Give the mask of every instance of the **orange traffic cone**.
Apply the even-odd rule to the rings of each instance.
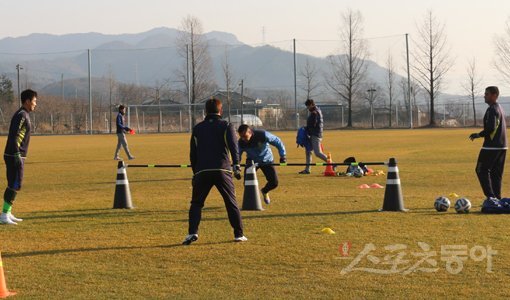
[[[16,295],[17,293],[13,291],[9,291],[7,288],[4,275],[3,269],[3,265],[1,257],[1,254],[0,256],[0,298],[6,298],[10,296]]]
[[[327,164],[326,169],[324,173],[324,176],[336,176],[336,174],[332,165],[328,165]],[[329,152],[328,151],[327,159],[327,163],[330,164],[332,163],[331,153]]]

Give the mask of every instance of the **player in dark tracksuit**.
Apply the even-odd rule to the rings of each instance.
[[[189,212],[189,225],[188,234],[183,242],[187,246],[198,239],[198,229],[201,218],[201,212],[208,194],[213,186],[217,188],[224,200],[230,223],[234,230],[234,241],[241,242],[248,240],[244,236],[241,215],[236,200],[235,189],[232,178],[233,173],[237,180],[241,179],[236,133],[234,127],[226,121],[221,119],[222,107],[221,101],[217,99],[210,99],[205,104],[207,115],[205,120],[196,125],[193,129],[190,144],[190,158],[192,169],[194,173],[192,183],[193,187],[191,204]],[[232,162],[235,167],[232,171]]]
[[[315,156],[319,158],[325,162],[327,162],[328,158],[322,151],[321,147],[323,130],[323,118],[322,113],[319,107],[315,105],[314,99],[308,99],[305,101],[305,105],[310,113],[307,119],[306,133],[310,138],[311,143],[313,151]],[[299,172],[299,174],[310,174],[312,158],[312,152],[305,149],[306,159],[306,165],[305,169]]]
[[[269,192],[278,186],[278,178],[275,168],[271,165],[274,161],[273,154],[269,145],[272,145],[278,149],[280,158],[280,163],[286,163],[286,152],[285,147],[280,138],[264,130],[253,130],[248,125],[244,124],[238,127],[239,141],[239,148],[240,160],[243,152],[247,152],[246,167],[245,171],[250,166],[252,161],[257,164],[257,169],[261,169],[267,180],[266,185],[261,190],[266,204],[270,204]]]
[[[481,132],[471,134],[469,139],[473,140],[480,137],[484,137],[484,142],[479,154],[477,164],[475,170],[484,193],[487,199],[494,198],[501,199],[501,195],[502,177],[504,169],[507,147],[507,142],[506,125],[504,111],[497,102],[499,94],[498,88],[494,86],[486,87],[485,94],[485,102],[489,105],[484,116],[484,128]]]
[[[116,120],[116,133],[118,138],[118,142],[116,148],[114,156],[114,160],[121,160],[120,156],[119,158],[119,153],[121,146],[123,147],[127,155],[129,160],[131,160],[135,158],[130,152],[125,134],[127,132],[131,132],[130,128],[126,126],[124,126],[124,117],[126,108],[124,105],[120,105],[118,109],[119,112],[118,112]]]
[[[7,187],[4,193],[4,203],[0,219],[1,224],[15,225],[23,220],[15,217],[11,212],[14,201],[18,192],[22,186],[24,166],[24,161],[27,155],[30,140],[31,130],[31,125],[29,113],[34,110],[37,104],[37,93],[32,90],[24,90],[21,94],[22,107],[15,112],[11,120],[7,141],[4,153],[4,159],[6,166]]]

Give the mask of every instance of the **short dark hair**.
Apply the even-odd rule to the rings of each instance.
[[[37,97],[37,92],[34,91],[30,89],[27,89],[22,92],[20,96],[21,98],[22,103],[27,102],[25,101],[30,101],[35,97]]]
[[[312,99],[307,99],[305,102],[305,106],[315,105],[314,100]]]
[[[249,125],[245,124],[243,124],[239,126],[238,131],[238,132],[240,135],[243,134],[250,128]]]
[[[125,108],[125,106],[123,105],[119,105],[118,110],[119,112]]]
[[[205,104],[205,109],[207,114],[219,114],[222,107],[222,103],[219,99],[215,98],[210,98],[212,99],[207,100]]]
[[[491,94],[498,96],[499,96],[499,90],[497,86],[488,86],[485,90]]]

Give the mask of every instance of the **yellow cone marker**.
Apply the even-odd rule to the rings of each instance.
[[[449,194],[449,197],[452,199],[457,198],[460,196],[454,192],[453,192]]]
[[[321,231],[322,233],[329,234],[335,234],[335,233],[331,228],[325,227],[327,228],[323,228]]]

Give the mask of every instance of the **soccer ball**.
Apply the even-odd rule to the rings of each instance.
[[[467,213],[470,211],[471,205],[470,201],[468,199],[464,198],[459,198],[456,202],[454,207],[457,213]]]
[[[359,178],[363,177],[364,173],[363,175],[363,171],[359,166],[355,168],[353,172],[353,176]]]
[[[438,212],[444,212],[448,210],[450,206],[450,201],[447,197],[441,196],[435,200],[434,206],[435,208]]]

